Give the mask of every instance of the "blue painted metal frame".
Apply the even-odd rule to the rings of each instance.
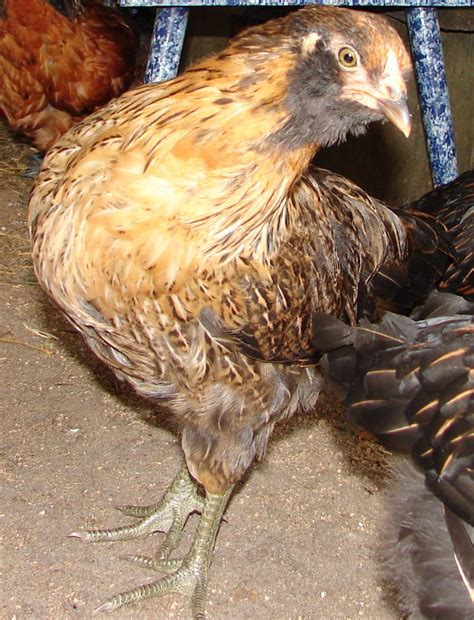
[[[425,134],[433,182],[435,186],[450,181],[458,175],[456,152],[449,97],[438,21],[435,9],[410,8],[406,10],[408,28]]]
[[[144,78],[144,82],[157,82],[167,80],[176,76],[178,70],[188,18],[189,8],[163,8],[157,11],[150,46],[150,52]]]
[[[119,4],[124,7],[167,7],[216,6],[295,6],[309,4],[314,4],[340,6],[369,7],[467,7],[473,7],[473,0],[119,0]]]
[[[449,181],[456,177],[458,173],[453,128],[438,21],[435,7],[469,7],[473,5],[473,0],[119,0],[120,5],[124,7],[161,7],[156,16],[147,68],[145,74],[145,82],[153,82],[167,80],[175,76],[178,70],[190,6],[295,6],[307,4],[336,5],[367,7],[406,7],[407,22],[413,58],[433,182],[435,186]]]

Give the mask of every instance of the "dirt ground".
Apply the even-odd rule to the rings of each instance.
[[[67,535],[80,528],[122,524],[127,520],[113,509],[115,504],[155,502],[178,469],[182,458],[179,442],[159,414],[114,381],[109,372],[94,359],[78,336],[51,306],[35,282],[29,259],[29,247],[25,223],[25,209],[31,181],[20,176],[29,148],[1,126],[0,133],[0,361],[4,483],[0,516],[2,543],[3,593],[0,617],[11,620],[91,618],[95,607],[113,594],[154,579],[153,575],[120,559],[121,553],[153,554],[163,535],[126,543],[86,544]],[[265,462],[255,467],[234,495],[218,536],[209,585],[208,613],[209,619],[353,619],[392,620],[400,617],[380,580],[379,547],[384,521],[382,493],[387,465],[382,450],[349,427],[333,402],[326,398],[312,416],[298,416],[276,433]],[[148,600],[113,613],[117,619],[189,618],[188,601],[181,596]],[[188,543],[196,518],[191,517],[183,545]]]

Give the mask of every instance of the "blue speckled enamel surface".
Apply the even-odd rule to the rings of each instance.
[[[154,28],[150,44],[150,52],[144,78],[146,82],[154,82],[167,80],[175,76],[178,70],[179,64],[186,28],[188,16],[188,9],[175,7],[173,8],[163,8],[156,12]]]
[[[382,6],[405,7],[409,6],[414,7],[469,7],[473,6],[473,0],[119,0],[120,5],[126,7],[131,7],[146,6],[150,7],[189,6],[291,6],[307,4],[337,5],[346,6]]]
[[[438,185],[451,180],[457,176],[457,164],[451,115],[438,22],[435,7],[473,7],[473,0],[119,0],[120,5],[126,7],[162,7],[157,12],[145,77],[145,82],[166,80],[175,76],[177,72],[187,23],[189,6],[293,6],[309,4],[352,6],[381,6],[406,7],[407,21],[413,57],[433,182]]]
[[[433,182],[436,186],[449,181],[456,177],[458,173],[452,121],[440,35],[436,9],[411,8],[406,10],[408,27],[418,89]]]

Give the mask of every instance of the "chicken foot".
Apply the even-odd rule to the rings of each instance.
[[[198,486],[190,476],[187,467],[184,465],[163,496],[157,503],[150,506],[127,506],[117,507],[120,511],[128,516],[134,516],[140,518],[139,522],[133,525],[109,529],[85,530],[71,533],[70,537],[77,537],[89,542],[112,542],[142,537],[157,531],[166,532],[166,536],[157,553],[157,557],[166,558],[179,544],[184,526],[189,515],[193,512],[201,512],[204,502],[203,498],[198,494]]]
[[[96,609],[95,613],[111,611],[128,604],[147,598],[173,593],[185,594],[191,597],[191,607],[193,620],[201,620],[205,618],[205,607],[208,572],[212,557],[213,549],[220,522],[232,490],[232,488],[222,495],[207,493],[205,498],[202,512],[192,544],[188,552],[183,559],[154,559],[143,556],[128,555],[123,558],[144,567],[163,572],[171,573],[155,582],[143,585],[126,592],[121,593],[113,597]]]
[[[137,555],[127,555],[122,558],[144,567],[170,574],[156,582],[144,585],[115,596],[100,606],[95,612],[111,611],[132,602],[147,598],[175,592],[190,595],[193,618],[201,619],[205,617],[205,602],[208,571],[212,556],[212,551],[219,526],[232,489],[221,495],[207,493],[204,499],[198,493],[198,485],[191,477],[185,465],[158,503],[148,506],[120,506],[116,508],[128,516],[138,517],[140,521],[134,525],[108,529],[88,530],[73,532],[70,536],[93,542],[110,542],[141,537],[157,531],[166,531],[166,537],[159,549],[155,559]],[[190,513],[195,512],[202,512],[191,547],[183,559],[168,559],[169,555],[179,544],[184,526]]]

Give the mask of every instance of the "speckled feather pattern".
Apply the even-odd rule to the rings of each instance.
[[[255,457],[262,457],[275,422],[316,402],[321,380],[316,364],[314,310],[326,311],[354,322],[360,292],[382,263],[406,259],[406,231],[402,219],[349,182],[329,172],[307,168],[318,147],[318,122],[296,123],[287,95],[295,85],[292,72],[301,60],[301,39],[317,27],[330,44],[332,27],[339,37],[367,28],[374,36],[367,42],[355,34],[373,74],[383,73],[387,46],[395,50],[405,71],[408,57],[393,29],[376,16],[312,7],[244,33],[218,56],[200,62],[175,80],[130,91],[73,128],[48,152],[30,199],[29,212],[35,270],[41,285],[85,337],[94,352],[145,397],[165,400],[182,429],[183,446],[190,471],[211,493],[220,493],[240,478]],[[361,106],[355,103],[354,123],[368,124],[374,117],[363,118]]]

